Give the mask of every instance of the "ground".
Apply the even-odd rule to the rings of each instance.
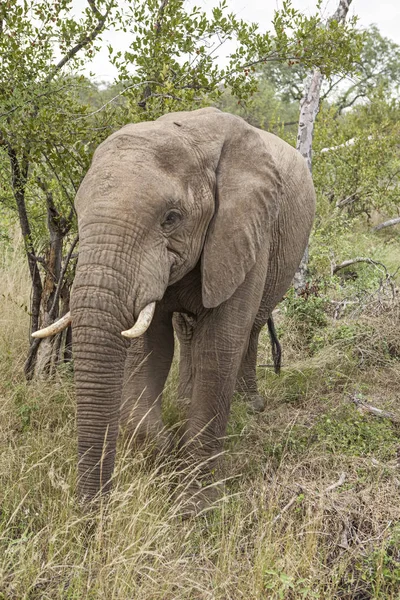
[[[181,519],[173,460],[151,465],[142,454],[131,455],[121,442],[118,453],[114,489],[109,504],[92,513],[84,512],[76,500],[76,445],[75,404],[70,367],[60,368],[54,381],[26,384],[23,375],[23,361],[27,348],[29,284],[21,251],[7,250],[0,259],[0,333],[0,599],[214,600],[265,599],[398,599],[400,595],[400,476],[398,458],[400,451],[400,409],[398,405],[400,366],[399,305],[394,300],[367,313],[340,317],[316,296],[304,303],[289,296],[275,317],[284,350],[282,374],[278,377],[269,366],[258,368],[260,388],[268,402],[264,414],[250,414],[239,395],[234,399],[222,467],[216,477],[224,481],[222,496],[215,508],[191,520]],[[165,393],[164,418],[173,427],[183,415],[176,401],[177,376],[175,364]],[[259,364],[270,364],[268,333],[264,333],[260,345]],[[384,419],[360,408],[359,401],[393,414]]]

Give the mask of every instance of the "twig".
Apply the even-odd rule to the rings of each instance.
[[[125,88],[115,96],[109,100],[99,108],[87,114],[81,115],[73,119],[76,121],[90,117],[100,112],[107,106],[113,102],[121,96],[126,92],[132,89],[144,86],[145,85],[155,84],[161,86],[165,85],[156,81],[151,80],[147,80],[142,82],[130,85]]]
[[[336,208],[342,208],[357,201],[359,199],[358,190],[355,191],[355,192],[345,198],[341,200],[336,203]]]
[[[334,310],[333,319],[335,321],[338,319],[340,314],[342,310],[345,310],[348,305],[358,305],[360,304],[360,300],[350,300],[344,299],[340,301],[330,300],[330,304],[337,306]]]
[[[292,497],[288,503],[286,504],[278,515],[276,515],[272,521],[272,525],[273,524],[279,520],[280,520],[282,516],[286,511],[290,509],[290,508],[296,501],[299,496],[299,494],[296,494],[296,495]]]
[[[342,472],[338,480],[329,486],[321,493],[316,493],[300,484],[296,484],[300,489],[301,493],[307,492],[314,493],[317,497],[321,497],[321,496],[334,490],[341,486],[345,482],[346,478],[346,473]],[[273,524],[282,518],[282,515],[289,510],[298,499],[300,494],[298,493],[292,497],[289,501],[282,509],[280,513],[273,518],[272,523]]]

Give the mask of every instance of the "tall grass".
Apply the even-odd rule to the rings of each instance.
[[[52,382],[25,383],[22,364],[27,349],[29,281],[20,249],[2,251],[0,266],[0,599],[209,600],[318,598],[323,599],[398,599],[400,595],[400,475],[398,471],[399,432],[398,423],[359,413],[351,398],[358,393],[372,404],[399,414],[398,403],[399,361],[396,352],[381,353],[389,333],[393,331],[396,313],[383,314],[379,323],[373,321],[365,337],[365,325],[347,320],[318,330],[310,352],[304,352],[301,330],[293,317],[283,316],[279,325],[286,348],[282,377],[278,378],[268,369],[259,369],[260,388],[267,399],[267,409],[261,416],[250,415],[242,398],[235,398],[219,477],[226,482],[216,507],[192,519],[182,519],[174,458],[151,464],[143,453],[133,454],[121,439],[117,458],[113,492],[107,504],[86,512],[76,501],[76,443],[75,404],[71,374],[60,371]],[[176,403],[176,366],[165,391],[165,421],[173,423],[182,414]],[[260,344],[261,362],[269,362],[267,337]],[[375,345],[374,326],[383,344]]]

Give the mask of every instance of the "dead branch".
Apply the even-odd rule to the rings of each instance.
[[[335,307],[333,315],[333,321],[336,321],[339,317],[342,311],[344,311],[348,305],[357,305],[361,302],[358,300],[352,300],[344,299],[340,301],[331,300],[330,303],[331,304]]]
[[[324,153],[332,151],[335,151],[342,148],[346,148],[352,146],[356,143],[356,138],[352,138],[341,144],[331,147],[326,147],[321,149],[319,153]],[[369,140],[372,140],[374,136],[370,135],[366,138]]]
[[[392,295],[392,299],[395,300],[396,294],[395,277],[400,267],[393,273],[389,273],[388,269],[382,262],[374,260],[368,257],[356,257],[356,258],[345,261],[338,265],[333,266],[332,270],[332,274],[336,273],[340,270],[353,264],[361,263],[365,263],[370,264],[376,267],[383,269],[384,273],[384,279],[385,280],[381,279],[379,288],[377,293],[381,293],[385,289],[385,285],[389,287]]]
[[[340,475],[339,479],[334,483],[329,486],[324,490],[324,494],[332,491],[336,489],[341,486],[345,482],[346,478],[346,473],[344,472],[343,471]]]
[[[359,197],[358,190],[350,195],[343,199],[338,201],[336,204],[336,208],[342,208],[355,202],[359,199]]]
[[[389,276],[388,270],[384,264],[378,261],[376,261],[368,257],[355,257],[357,258],[347,260],[333,267],[332,274],[334,274],[340,270],[354,264],[361,263],[366,263],[371,264],[375,266],[380,266],[384,269],[386,276]]]
[[[296,501],[299,496],[299,494],[297,494],[291,498],[290,501],[286,504],[278,515],[276,515],[272,521],[272,525],[273,524],[279,520],[281,519],[282,515],[290,509],[290,508]]]
[[[351,401],[356,405],[360,412],[368,413],[381,418],[386,418],[394,422],[399,422],[398,416],[391,412],[385,411],[366,403],[360,398],[355,394],[350,397]]]
[[[384,222],[372,228],[371,227],[371,231],[378,231],[385,228],[390,227],[395,225],[400,224],[400,217],[397,217]]]
[[[313,494],[318,497],[321,497],[325,494],[333,491],[343,485],[346,479],[346,473],[342,472],[338,480],[329,486],[324,490],[320,493],[316,493],[300,484],[296,484],[300,489],[301,493],[308,492]],[[273,524],[280,520],[283,514],[289,510],[297,500],[300,494],[296,493],[282,509],[280,513],[273,518],[272,523]]]

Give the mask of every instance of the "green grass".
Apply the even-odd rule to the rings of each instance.
[[[24,264],[17,253],[2,259],[0,277],[2,282],[0,340],[0,600],[129,600],[350,599],[398,600],[400,593],[399,466],[400,431],[397,422],[360,413],[351,398],[356,394],[375,406],[398,414],[399,353],[389,349],[399,341],[397,312],[333,321],[328,310],[325,323],[318,318],[320,307],[314,305],[299,323],[298,310],[277,315],[284,349],[284,364],[280,378],[267,368],[258,369],[260,389],[268,404],[262,415],[251,415],[239,394],[234,397],[224,457],[218,475],[225,483],[221,499],[213,510],[185,522],[181,518],[174,460],[150,466],[143,453],[132,454],[120,440],[111,499],[98,510],[85,512],[76,500],[76,446],[75,401],[71,375],[60,371],[52,382],[24,382],[23,361],[27,346],[28,317],[25,309],[29,292]],[[164,421],[172,427],[184,419],[184,408],[176,403],[177,368],[175,363],[164,397]],[[264,332],[260,344],[260,362],[270,363],[268,337]],[[312,335],[304,337],[303,319],[311,318]],[[344,472],[344,481],[330,490]]]

